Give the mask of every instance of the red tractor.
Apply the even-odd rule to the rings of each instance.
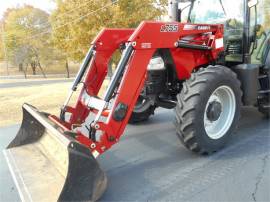
[[[269,117],[269,84],[270,52],[269,33],[263,30],[263,26],[256,19],[252,25],[252,12],[257,17],[257,9],[261,6],[259,2],[245,0],[233,5],[234,9],[239,9],[241,18],[233,18],[228,12],[231,5],[229,0],[193,0],[184,2],[189,4],[185,9],[180,10],[174,1],[171,5],[174,15],[173,22],[143,22],[135,29],[103,29],[93,41],[73,84],[69,95],[61,110],[60,117],[39,111],[28,103],[23,105],[23,122],[17,135],[7,148],[5,154],[22,200],[46,201],[95,201],[101,196],[106,187],[106,177],[95,159],[119,141],[128,123],[134,123],[146,120],[154,112],[157,107],[161,107],[175,110],[175,124],[177,134],[182,142],[189,150],[202,154],[209,154],[222,148],[230,138],[239,120],[241,106],[257,106],[262,113]],[[108,71],[108,66],[113,53],[118,50],[123,54],[103,98],[98,96],[100,90]],[[75,107],[68,104],[73,92],[77,90],[79,83],[83,85]],[[188,10],[188,23],[181,23],[181,17]],[[253,63],[254,53],[258,62]],[[213,4],[213,8],[209,6],[209,2]]]

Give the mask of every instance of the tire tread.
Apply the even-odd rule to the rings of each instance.
[[[178,136],[185,147],[192,151],[196,153],[203,154],[209,154],[215,152],[203,147],[197,139],[197,135],[195,130],[193,126],[195,124],[196,118],[195,116],[196,106],[200,106],[199,99],[198,99],[201,95],[199,90],[200,90],[202,86],[205,87],[209,84],[209,80],[214,77],[224,77],[224,75],[233,77],[235,80],[240,92],[240,96],[242,96],[242,92],[240,89],[240,82],[237,78],[235,73],[229,69],[223,66],[209,66],[206,68],[201,68],[197,71],[192,73],[191,77],[183,83],[183,88],[181,92],[177,96],[177,100],[178,100],[176,108],[175,113],[176,118],[175,119],[176,131]],[[190,100],[193,103],[189,104]]]

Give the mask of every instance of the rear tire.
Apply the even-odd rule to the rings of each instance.
[[[202,154],[209,154],[219,150],[226,144],[231,137],[232,132],[235,128],[240,117],[241,100],[242,92],[240,88],[240,82],[237,78],[236,74],[226,67],[222,66],[208,66],[210,67],[200,69],[196,72],[192,73],[191,78],[184,82],[182,91],[177,96],[178,101],[175,110],[175,121],[176,131],[178,136],[185,147],[194,152]]]
[[[137,103],[134,108],[130,118],[129,121],[129,123],[133,124],[141,122],[148,120],[149,117],[154,113],[156,106],[152,105],[149,99],[143,99],[142,101],[141,97],[139,97]],[[143,101],[144,101],[144,103],[140,103]]]
[[[268,95],[263,98],[264,99],[259,99],[258,102],[258,111],[262,113],[266,118],[270,118],[270,110],[269,106],[270,104],[270,100],[269,93]],[[267,90],[270,89],[270,70],[268,70],[268,80],[267,78],[266,82],[269,82],[265,84],[267,85],[265,85]]]
[[[270,106],[269,98],[267,98],[269,99],[264,102],[259,102],[258,111],[262,113],[264,116],[264,117],[269,119],[270,117],[270,111],[269,104]]]

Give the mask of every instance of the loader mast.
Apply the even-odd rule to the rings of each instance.
[[[223,25],[196,24],[190,25],[173,22],[169,23],[155,22],[142,22],[137,29],[103,29],[92,43],[92,47],[95,47],[95,56],[88,64],[84,80],[84,86],[74,107],[68,106],[65,107],[65,112],[70,114],[70,119],[64,122],[56,117],[51,117],[52,120],[63,126],[67,131],[76,128],[76,139],[87,147],[91,149],[92,154],[96,157],[106,151],[114,144],[118,142],[127,124],[135,104],[145,82],[147,74],[147,67],[156,50],[168,49],[175,60],[175,65],[183,66],[177,55],[182,54],[188,57],[196,57],[200,59],[195,62],[187,63],[182,70],[177,73],[179,78],[188,78],[194,67],[209,63],[209,61],[215,61],[224,48],[215,42],[221,40],[223,36]],[[117,49],[121,49],[122,55],[112,79],[102,98],[98,97],[98,93],[107,73],[107,68],[112,55]],[[198,40],[192,41],[186,41],[185,36],[194,36]],[[89,129],[88,134],[82,130],[85,126]],[[76,78],[81,78],[81,70]],[[94,118],[89,121],[90,115],[94,115]],[[155,33],[155,37],[153,39],[153,33]]]

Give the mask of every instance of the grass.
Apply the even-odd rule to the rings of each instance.
[[[0,123],[0,127],[18,123],[22,120],[22,106],[25,102],[33,105],[39,109],[43,111],[47,111],[54,114],[59,114],[59,109],[64,102],[65,98],[67,95],[70,83],[63,83],[59,84],[54,84],[37,86],[0,89],[0,117],[1,115]]]
[[[59,115],[59,110],[66,98],[71,85],[69,81],[68,83],[48,84],[44,85],[32,86],[28,87],[8,88],[0,88],[0,127],[6,126],[18,123],[20,123],[22,119],[22,107],[23,103],[28,103],[38,108],[39,110],[48,112],[52,114]],[[70,103],[71,105],[75,103],[77,97],[80,90],[77,90],[72,99]],[[106,81],[103,86],[101,92],[103,92],[108,82]]]

